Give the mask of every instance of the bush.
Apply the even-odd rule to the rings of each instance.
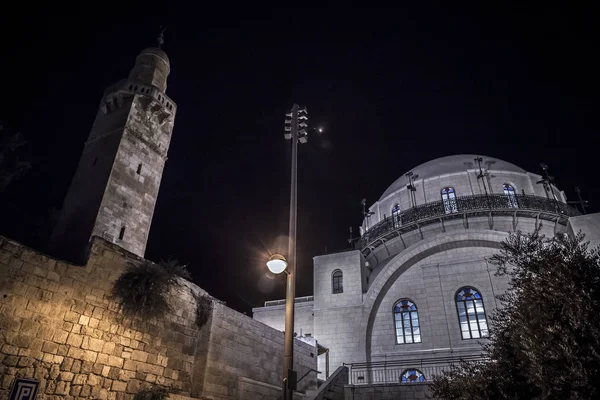
[[[493,312],[490,319],[490,340],[483,348],[486,361],[474,363],[468,362],[441,376],[436,377],[431,388],[434,398],[449,400],[494,399],[585,399],[600,398],[600,288],[600,254],[598,248],[589,250],[580,233],[574,238],[569,237],[547,238],[539,234],[539,228],[531,234],[511,234],[504,242],[500,251],[489,260],[498,270],[497,274],[509,276],[509,290],[498,297],[503,305]]]
[[[144,261],[138,264],[134,263],[128,263],[122,275],[115,281],[112,291],[112,296],[118,304],[124,315],[131,317],[136,317],[140,316],[158,318],[172,311],[168,303],[168,294],[173,285],[178,284],[178,278],[189,279],[190,275],[185,266],[179,264],[172,260],[156,264],[149,261]]]
[[[212,300],[206,295],[194,295],[196,302],[196,318],[195,320],[196,326],[200,329],[206,324],[211,314],[212,308]]]

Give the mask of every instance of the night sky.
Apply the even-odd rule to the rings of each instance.
[[[579,185],[593,212],[599,210],[597,175],[599,78],[597,29],[591,10],[550,8],[455,9],[445,8],[378,10],[237,10],[196,12],[171,9],[160,15],[126,13],[66,15],[3,15],[0,118],[6,130],[22,132],[28,140],[33,169],[1,195],[0,233],[42,249],[50,210],[61,206],[106,85],[126,77],[139,51],[153,44],[160,24],[168,24],[164,48],[172,61],[167,93],[178,105],[175,127],[145,256],[154,261],[173,257],[188,265],[195,282],[232,307],[245,312],[267,300],[284,298],[283,278],[265,279],[267,253],[283,244],[288,227],[290,142],[283,139],[284,115],[294,102],[307,105],[310,125],[324,127],[323,134],[313,133],[299,151],[298,297],[312,294],[312,256],[348,248],[348,226],[357,231],[362,219],[360,201],[366,197],[370,206],[394,180],[422,162],[448,155],[473,152],[503,159],[538,173],[540,161],[548,164],[558,186],[574,201],[574,185]]]

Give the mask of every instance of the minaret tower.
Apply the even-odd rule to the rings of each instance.
[[[120,81],[106,89],[74,177],[63,205],[62,211],[50,241],[50,248],[53,253],[68,259],[81,262],[85,260],[91,236],[99,236],[141,257],[144,254],[175,119],[176,105],[165,93],[170,66],[169,59],[161,47],[164,41],[162,31],[156,47],[144,49],[137,57],[128,79]]]

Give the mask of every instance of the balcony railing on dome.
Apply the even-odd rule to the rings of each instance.
[[[355,363],[343,363],[349,370],[349,384],[358,385],[396,383],[414,384],[415,383],[431,383],[434,377],[441,375],[444,371],[448,371],[454,366],[459,366],[461,361],[472,362],[481,362],[486,360],[482,355],[473,355],[475,356],[451,357],[441,357],[425,359],[410,359]]]
[[[494,213],[507,215],[516,214],[535,214],[539,213],[552,218],[566,218],[580,214],[577,210],[566,204],[553,199],[538,196],[518,194],[511,195],[497,194],[489,194],[487,195],[479,195],[463,196],[429,203],[417,206],[398,213],[394,213],[392,217],[387,217],[369,229],[356,243],[356,248],[361,250],[388,233],[406,228],[417,227],[421,223],[438,220],[441,218],[448,219],[460,217],[466,215]]]

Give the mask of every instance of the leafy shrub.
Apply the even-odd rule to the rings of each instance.
[[[212,308],[212,301],[210,297],[206,295],[194,295],[196,302],[196,317],[195,322],[196,326],[200,329],[206,324],[211,314]]]
[[[178,283],[178,278],[189,279],[190,275],[185,266],[181,265],[174,260],[156,264],[146,260],[139,264],[133,263],[128,263],[122,275],[115,281],[112,291],[112,295],[119,305],[121,310],[126,316],[133,317],[141,316],[159,318],[171,312],[167,297],[172,286]]]

